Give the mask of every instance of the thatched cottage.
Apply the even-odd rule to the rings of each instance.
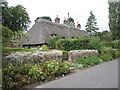
[[[77,38],[83,36],[88,36],[88,33],[86,31],[82,30],[81,30],[78,28],[67,26],[68,25],[58,23],[45,20],[40,19],[38,20],[37,20],[30,30],[29,29],[28,34],[26,38],[23,38],[25,39],[20,42],[22,42],[22,46],[28,46],[30,49],[30,47],[39,46],[43,44],[47,44],[49,39],[54,36],[58,36],[64,39]]]

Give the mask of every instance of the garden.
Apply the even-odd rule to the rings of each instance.
[[[53,80],[59,78],[72,72],[71,67],[74,67],[79,70],[88,68],[94,66],[98,64],[104,63],[104,62],[113,60],[120,57],[120,41],[104,42],[100,41],[100,39],[95,37],[83,37],[76,39],[61,39],[58,37],[53,37],[49,40],[48,45],[44,45],[40,48],[42,49],[29,49],[15,48],[5,47],[3,51],[3,55],[5,55],[5,57],[11,54],[11,53],[20,52],[31,52],[33,53],[37,51],[48,52],[52,50],[58,50],[62,52],[63,54],[61,58],[62,58],[62,61],[51,60],[49,61],[41,62],[36,64],[30,65],[26,64],[20,65],[15,65],[4,66],[4,63],[3,66],[2,73],[3,79],[3,83],[2,85],[3,89],[7,90],[8,89],[13,89],[20,88],[31,85],[36,83],[41,84],[45,82]],[[69,61],[69,52],[72,50],[96,50],[98,51],[98,55],[90,56],[86,56],[73,61],[71,64]],[[3,63],[5,58],[3,56]],[[39,59],[38,57],[37,59]]]

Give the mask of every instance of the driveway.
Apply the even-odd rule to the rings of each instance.
[[[118,88],[118,60],[114,60],[112,61],[106,62],[102,64],[97,65],[93,67],[83,70],[78,71],[75,73],[73,73],[71,74],[56,80],[49,82],[43,84],[35,87],[36,88]]]

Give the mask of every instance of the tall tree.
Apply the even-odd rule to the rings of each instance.
[[[98,30],[100,29],[97,27],[97,23],[95,17],[95,16],[92,12],[91,10],[89,18],[88,18],[85,28],[86,26],[86,30],[90,35],[94,35],[97,31]]]
[[[116,1],[112,1],[112,2],[109,0],[109,27],[112,34],[113,40],[120,40],[120,0]]]
[[[43,19],[51,21],[53,20],[48,16],[43,16],[41,17],[37,17],[35,21],[35,22],[39,19]]]
[[[2,9],[2,24],[10,29],[14,31],[23,30],[23,31],[28,29],[26,28],[28,27],[30,23],[30,19],[28,13],[27,13],[25,8],[21,5],[18,5],[14,7],[13,6],[9,7],[10,6],[3,6]]]

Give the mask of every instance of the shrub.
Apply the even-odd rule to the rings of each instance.
[[[116,49],[120,49],[120,40],[115,40],[117,41],[107,42],[101,42],[101,45],[107,47],[111,47]]]
[[[75,60],[73,65],[78,68],[84,68],[96,65],[102,62],[103,60],[97,56],[89,56],[91,57],[84,58],[78,59],[80,60]]]
[[[57,41],[56,46],[56,48],[60,50],[64,50],[68,51],[71,50],[75,50],[88,49],[99,49],[100,48],[99,39],[94,37],[83,37],[85,38],[73,39],[65,39]]]
[[[48,45],[42,45],[41,49],[43,50],[41,51],[48,51],[49,50],[47,46]]]
[[[105,54],[100,54],[99,57],[105,61],[109,61],[113,59],[112,55],[107,53]]]
[[[48,47],[52,49],[55,49],[56,43],[60,38],[61,37],[55,36],[54,37],[50,37],[52,38],[48,41]]]
[[[70,69],[69,71],[69,64],[66,62],[49,61],[46,61],[46,62],[31,66],[29,65],[24,65],[19,67],[17,66],[10,66],[6,68],[3,68],[3,89],[8,90],[9,90],[22,87],[22,86],[33,83],[38,82],[48,81],[56,78],[57,77],[62,75],[65,74],[69,73]]]
[[[113,59],[117,58],[117,50],[110,47],[101,47],[100,52],[102,54],[108,54],[112,56],[113,58]]]

